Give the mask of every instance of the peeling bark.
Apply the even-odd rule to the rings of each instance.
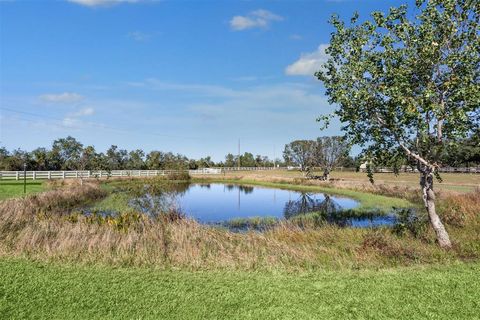
[[[435,194],[433,188],[433,176],[432,169],[426,168],[422,170],[420,181],[420,184],[422,188],[423,197],[424,205],[428,213],[429,219],[432,226],[436,234],[437,239],[438,243],[441,247],[446,249],[451,248],[452,245],[448,234],[444,226],[436,212],[435,201]]]

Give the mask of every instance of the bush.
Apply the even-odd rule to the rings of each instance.
[[[172,180],[185,181],[189,181],[191,178],[188,172],[189,171],[179,171],[175,172],[172,172],[167,175],[167,179]]]
[[[404,234],[408,232],[416,238],[418,238],[423,235],[428,227],[428,218],[424,215],[420,216],[415,209],[407,208],[400,208],[395,211],[397,217],[397,221],[393,228],[393,232],[399,236],[406,235]]]
[[[439,214],[444,222],[450,225],[460,227],[464,227],[468,221],[480,216],[480,188],[478,188],[473,192],[469,193],[460,195],[452,195],[447,197],[439,203],[438,208]]]

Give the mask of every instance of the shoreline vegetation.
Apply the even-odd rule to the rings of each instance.
[[[208,227],[188,219],[147,219],[141,214],[121,214],[113,218],[95,219],[81,215],[70,215],[66,213],[80,204],[108,198],[110,186],[101,186],[98,181],[84,181],[83,186],[74,180],[49,183],[49,191],[0,202],[0,256],[5,257],[18,257],[44,261],[57,261],[73,263],[121,266],[145,266],[169,270],[173,269],[192,270],[243,270],[286,271],[375,269],[410,265],[447,264],[465,261],[477,261],[480,256],[480,192],[461,194],[446,192],[439,196],[439,210],[455,243],[453,249],[446,251],[436,246],[434,233],[426,223],[405,221],[399,228],[377,228],[373,229],[343,228],[330,225],[317,226],[306,223],[301,226],[285,221],[262,233],[251,231],[239,234],[217,228]],[[292,181],[299,185],[287,185],[288,180],[282,181],[266,177],[261,180],[249,179],[192,179],[191,182],[230,182],[326,192],[332,185],[338,188],[336,192],[359,199],[370,192],[373,198],[384,197],[384,206],[406,199],[415,205],[419,202],[418,195],[406,188],[385,186],[351,187],[341,182],[328,182],[318,186],[301,180]],[[145,180],[131,180],[110,180],[112,184],[133,181],[140,183]],[[404,199],[385,197],[396,195]]]

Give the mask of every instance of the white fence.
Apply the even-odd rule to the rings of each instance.
[[[287,168],[283,167],[219,167],[215,169],[217,169],[221,170],[225,172],[238,171],[261,171],[280,170],[284,170]]]
[[[437,170],[441,173],[467,173],[480,174],[480,167],[442,167]],[[373,171],[377,173],[392,173],[394,172],[393,168],[377,167],[379,168],[374,168]],[[414,172],[419,173],[418,169],[409,167],[405,167],[400,169],[399,168],[399,172]],[[361,173],[362,172],[366,172],[366,168],[360,168]]]
[[[184,171],[178,170],[113,170],[109,171],[105,170],[101,170],[87,171],[26,171],[25,178],[30,180],[53,179],[89,178],[125,177],[140,177],[165,176],[174,173],[188,172]],[[212,175],[221,174],[226,172],[239,171],[259,171],[282,170],[287,170],[287,167],[226,167],[224,168],[206,168],[195,170],[188,170],[189,175]],[[454,168],[447,167],[439,169],[440,172],[465,173],[473,173],[480,174],[480,167],[472,167]],[[24,179],[24,171],[0,171],[0,180],[19,180]],[[376,168],[374,172],[393,172],[392,168]],[[355,168],[346,168],[338,167],[333,171],[355,171]],[[411,167],[404,171],[412,172]],[[365,169],[361,170],[359,171],[365,171]],[[399,170],[402,172],[405,170]]]
[[[51,179],[91,178],[123,177],[140,177],[163,176],[175,173],[187,172],[186,171],[172,170],[113,170],[109,171],[101,170],[96,170],[94,171],[16,171],[0,171],[0,180],[20,180],[25,178],[30,180]],[[189,175],[198,175],[221,174],[223,170],[214,168],[203,168],[205,169],[193,170],[188,170]]]

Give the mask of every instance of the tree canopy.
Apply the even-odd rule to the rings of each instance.
[[[315,74],[325,87],[330,103],[338,105],[334,113],[344,125],[343,129],[347,140],[362,147],[364,154],[375,163],[391,164],[409,158],[414,160],[422,174],[421,181],[425,204],[441,246],[450,247],[448,235],[435,212],[433,186],[433,175],[441,164],[442,158],[448,147],[456,146],[477,128],[480,118],[480,2],[475,0],[417,0],[416,10],[410,11],[404,6],[393,8],[387,13],[373,12],[370,19],[361,23],[356,13],[347,24],[335,15],[330,21],[334,28],[327,52],[329,58],[323,69]]]

